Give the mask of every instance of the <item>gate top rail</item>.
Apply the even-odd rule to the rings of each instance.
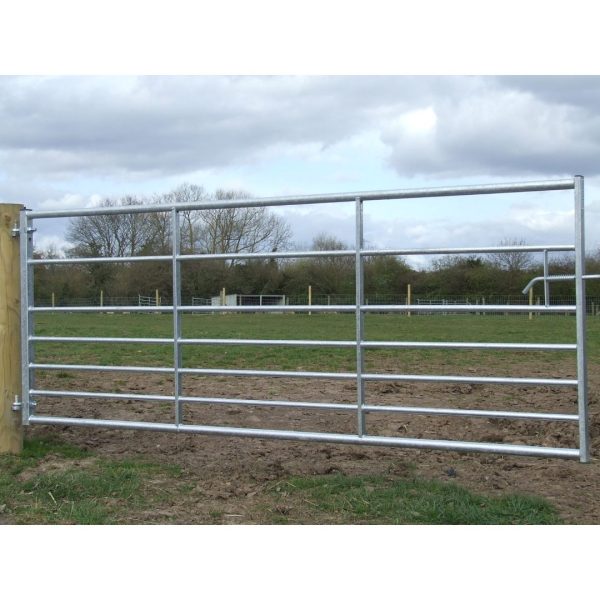
[[[285,196],[218,201],[213,202],[158,204],[109,207],[97,207],[75,210],[37,211],[28,211],[28,217],[37,219],[112,214],[119,213],[126,214],[156,212],[166,212],[172,210],[191,210],[293,205],[350,202],[359,198],[363,201],[377,200],[409,199],[414,198],[513,193],[547,191],[571,190],[575,188],[575,178],[568,179],[481,185],[406,189],[398,190],[353,192],[336,194]]]

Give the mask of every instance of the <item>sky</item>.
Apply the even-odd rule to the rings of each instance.
[[[595,223],[600,206],[597,194],[600,182],[600,76],[249,76],[90,76],[0,76],[0,202],[23,203],[30,209],[87,208],[105,197],[148,196],[169,191],[184,182],[200,184],[210,191],[220,188],[243,189],[258,197],[556,179],[579,174],[586,176],[587,246],[592,251],[600,242]],[[549,192],[503,196],[482,196],[366,203],[365,242],[375,248],[390,248],[494,245],[509,238],[535,244],[573,242],[572,192]],[[292,226],[295,244],[306,246],[320,233],[333,234],[351,246],[354,241],[353,205],[337,205],[276,209]],[[40,222],[36,245],[64,247],[64,222]]]

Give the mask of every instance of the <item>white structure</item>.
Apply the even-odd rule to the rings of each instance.
[[[219,306],[223,305],[228,306],[261,306],[286,305],[286,299],[285,295],[251,295],[229,294],[224,296],[224,303],[223,300],[223,296],[213,296],[211,299],[211,306]]]

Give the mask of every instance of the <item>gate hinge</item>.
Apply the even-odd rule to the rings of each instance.
[[[12,404],[12,410],[16,412],[18,412],[22,411],[23,405],[22,401],[18,395],[15,395],[15,398],[13,403]],[[37,406],[37,402],[33,400],[30,400],[29,403],[30,410],[35,408]]]
[[[12,237],[16,237],[15,238],[20,236],[20,229],[18,225],[14,225],[11,231]],[[27,229],[27,233],[30,234],[34,233],[37,229],[36,228],[28,227]]]

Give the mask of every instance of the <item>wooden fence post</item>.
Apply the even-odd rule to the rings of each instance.
[[[308,305],[311,306],[312,306],[312,285],[309,285],[308,288]],[[307,313],[310,315],[313,313],[310,311]]]
[[[406,304],[410,306],[412,301],[411,294],[411,284],[407,284],[407,297]],[[409,317],[411,316],[411,312],[410,309],[407,313],[407,316]]]
[[[21,205],[9,204],[0,204],[0,453],[18,453],[22,450],[23,438],[20,413],[13,410],[13,404],[16,397],[21,395],[20,314],[20,283],[19,238],[13,235],[13,228],[18,225]]]
[[[529,305],[532,306],[533,306],[533,286],[532,286],[529,291]],[[529,320],[532,320],[533,318],[533,313],[531,312],[529,312]]]

